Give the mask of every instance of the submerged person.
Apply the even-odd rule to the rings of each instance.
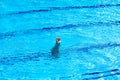
[[[59,58],[60,56],[60,47],[61,39],[60,38],[56,38],[56,42],[54,46],[51,50],[51,53],[54,58]]]

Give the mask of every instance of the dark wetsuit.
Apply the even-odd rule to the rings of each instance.
[[[59,47],[60,49],[60,43],[56,42],[55,46],[51,49],[52,56],[56,58],[58,58],[60,56],[60,52]]]

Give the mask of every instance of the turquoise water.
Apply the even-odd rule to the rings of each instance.
[[[51,0],[53,1],[47,0],[18,0],[0,0],[0,80],[119,80],[120,78],[120,19],[120,1],[118,0],[115,1],[111,0],[101,0],[97,1],[93,0]],[[50,49],[54,46],[56,37],[61,37],[62,41],[60,49],[61,53],[60,54],[60,58],[56,59],[51,59]]]

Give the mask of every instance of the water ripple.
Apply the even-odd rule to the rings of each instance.
[[[3,65],[13,65],[18,62],[26,62],[37,59],[42,56],[44,56],[44,54],[48,54],[50,52],[46,53],[37,52],[33,53],[32,53],[28,55],[24,55],[19,57],[13,57],[15,56],[11,57],[6,57],[0,58],[0,64]],[[80,50],[85,51],[89,49],[90,49],[90,50],[94,48],[101,49],[109,47],[120,47],[120,44],[116,43],[107,43],[105,44],[94,45],[87,47],[79,48],[75,48],[75,50]]]
[[[111,7],[115,7],[113,6],[119,7],[120,5],[120,4],[100,4],[100,5],[86,6],[73,6],[59,7],[47,7],[47,9],[31,10],[25,11],[16,12],[7,14],[8,15],[22,14],[34,13],[39,12],[49,12],[55,10],[65,10],[78,9],[91,8],[100,8]]]
[[[68,29],[73,28],[73,29],[77,27],[89,26],[89,25],[93,26],[94,25],[101,26],[105,25],[103,26],[107,25],[105,26],[112,25],[120,25],[120,21],[110,21],[106,22],[83,22],[76,24],[70,24],[61,26],[53,27],[48,27],[36,29],[30,29],[22,31],[17,31],[2,33],[0,33],[0,41],[2,39],[14,37],[22,35],[31,34],[39,34],[45,31],[49,32],[53,30],[53,31],[57,30]]]
[[[81,51],[87,51],[93,49],[102,49],[110,47],[120,47],[120,44],[118,43],[108,43],[104,44],[101,44],[89,46],[90,47],[77,48],[78,52],[79,51],[83,50]]]
[[[114,69],[112,70],[100,72],[96,72],[90,73],[82,74],[82,76],[86,76],[87,75],[92,76],[94,77],[85,78],[81,80],[93,80],[97,79],[111,76],[120,75],[120,69]],[[103,74],[102,76],[100,75]],[[99,74],[99,75],[98,76],[98,74]]]

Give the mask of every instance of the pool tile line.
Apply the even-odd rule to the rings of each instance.
[[[47,27],[36,29],[29,29],[25,30],[21,31],[23,30],[19,31],[17,31],[2,33],[0,33],[0,40],[7,38],[9,38],[23,35],[30,34],[30,35],[33,34],[39,34],[46,31],[47,32],[58,30],[57,31],[59,30],[66,29],[74,28],[72,29],[79,27],[83,27],[91,25],[92,26],[96,25],[99,26],[103,26],[116,25],[120,25],[120,21],[110,21],[106,22],[85,22],[87,23],[83,22],[76,24],[70,24],[61,26],[53,27]]]
[[[84,80],[94,80],[102,78],[111,76],[115,76],[120,75],[120,72],[116,72],[118,73],[107,74],[107,75],[100,76],[88,78],[81,79]]]
[[[81,80],[92,80],[96,79],[94,80],[101,78],[107,77],[111,76],[120,75],[120,69],[118,68],[119,69],[114,69],[106,71],[100,72],[95,72],[82,74],[82,76],[87,76],[88,77],[89,75],[89,78],[85,78]],[[101,75],[102,74],[104,75]],[[90,78],[90,76],[91,76],[91,77]]]
[[[22,62],[35,61],[39,61],[40,56],[41,57],[46,57],[44,56],[48,57],[44,54],[47,54],[51,52],[46,53],[48,52],[44,53],[40,52],[33,52],[35,53],[31,53],[28,55],[24,55],[16,57],[17,56],[10,57],[6,57],[0,58],[0,64],[3,65],[14,65],[15,63]],[[108,47],[120,47],[120,44],[116,43],[105,43],[107,44],[94,45],[87,47],[79,48],[75,48],[75,50],[78,50],[81,51],[79,50],[84,51],[90,50],[94,48],[99,49],[107,48]],[[91,73],[94,74],[98,74],[96,73]],[[115,71],[114,69],[113,71]],[[67,49],[66,48],[66,50],[67,50]]]
[[[84,6],[73,6],[59,7],[46,7],[46,9],[33,10],[23,11],[15,12],[6,14],[6,15],[10,15],[23,14],[33,13],[42,12],[49,12],[55,10],[65,10],[78,9],[91,8],[91,9],[94,8],[100,8],[111,7],[115,7],[113,6],[118,7],[120,6],[120,4],[100,4],[98,5]],[[1,13],[1,15],[2,15],[2,14]]]
[[[119,69],[114,69],[106,71],[100,72],[95,72],[82,74],[82,76],[90,75],[94,75],[98,74],[105,73],[118,72],[119,71],[120,73],[120,69],[118,68]]]
[[[6,57],[0,58],[0,65],[13,65],[19,62],[23,62],[34,61],[39,61],[39,57],[41,57],[45,54],[44,53],[36,52],[35,53],[31,53],[28,55],[16,56],[10,57]]]
[[[120,47],[120,43],[106,43],[104,44],[93,45],[86,47],[81,48],[83,47],[80,48],[74,48],[78,51],[88,51],[94,49],[102,49],[110,47]]]

